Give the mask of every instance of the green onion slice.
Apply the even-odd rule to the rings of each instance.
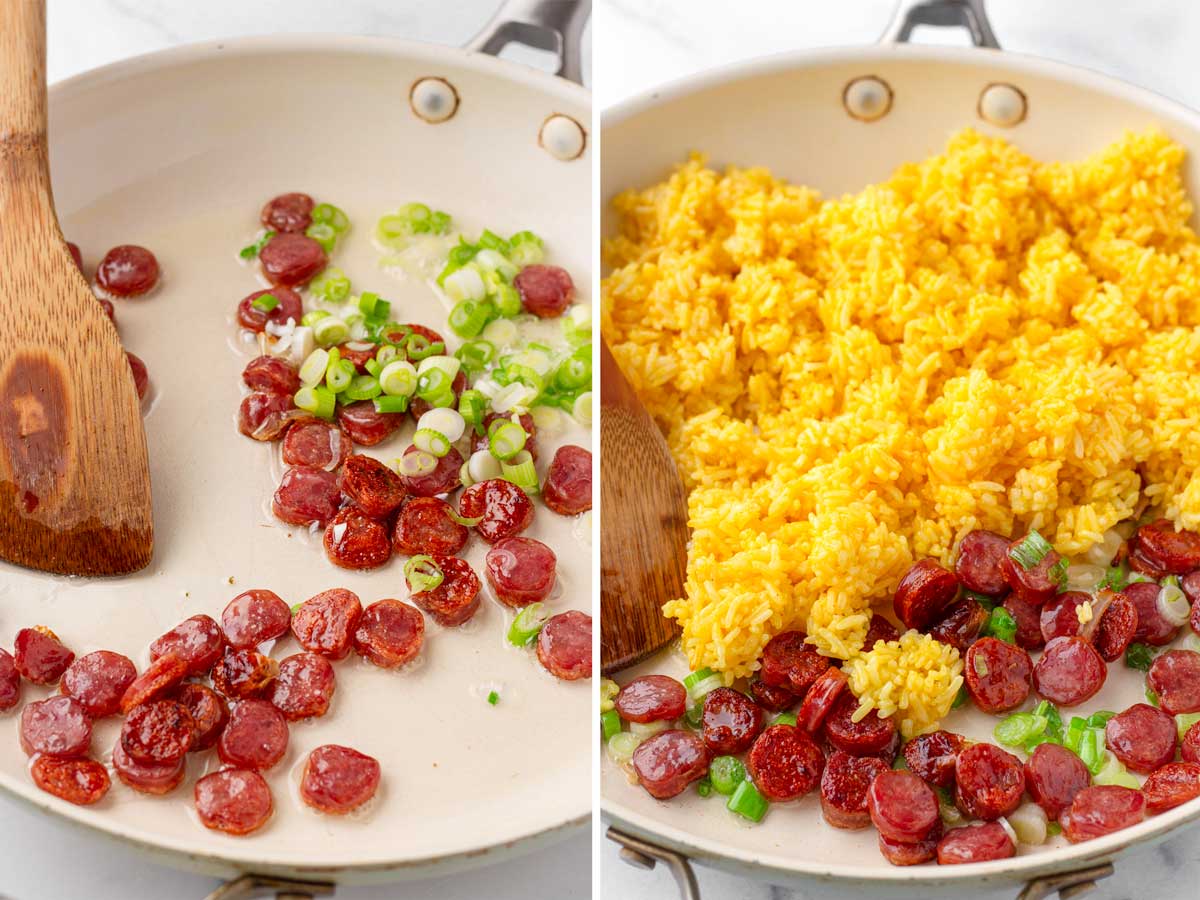
[[[336,267],[328,267],[309,282],[308,288],[311,295],[320,301],[332,304],[341,304],[349,297],[351,289],[351,283],[344,271]]]
[[[509,642],[516,646],[527,646],[535,639],[549,619],[549,614],[543,603],[537,602],[524,607],[514,619],[509,629],[507,637]]]
[[[324,377],[328,367],[329,354],[327,350],[318,348],[313,350],[300,366],[299,375],[302,385],[309,387],[313,387],[320,383]]]
[[[452,508],[448,511],[449,518],[456,523],[465,527],[475,527],[483,520],[484,516],[470,517],[464,517],[457,511]]]
[[[440,458],[446,456],[450,450],[451,444],[445,435],[440,432],[430,428],[420,428],[414,433],[413,444],[419,449]]]
[[[1014,643],[1017,627],[1016,621],[1010,612],[1002,606],[998,606],[993,609],[985,626],[984,633],[995,637],[1008,643]],[[977,662],[982,657],[976,657]]]
[[[1145,672],[1149,671],[1155,655],[1154,649],[1143,643],[1131,643],[1127,649],[1124,658],[1125,666]]]
[[[601,728],[603,740],[607,742],[613,735],[619,733],[622,729],[621,718],[615,709],[611,709],[601,714]]]
[[[387,413],[403,413],[407,411],[409,404],[409,398],[402,396],[393,396],[383,395],[375,398],[373,402],[376,411],[382,414]]]
[[[418,477],[430,474],[437,468],[438,462],[437,458],[426,451],[419,450],[413,453],[407,453],[398,460],[398,469],[400,474],[409,477]]]
[[[412,593],[420,593],[434,590],[441,585],[444,579],[444,574],[430,555],[418,555],[410,558],[404,566],[404,574]]]
[[[1022,541],[1008,551],[1010,558],[1025,570],[1031,570],[1040,564],[1053,548],[1037,530],[1033,528]]]
[[[489,449],[493,456],[503,461],[511,460],[524,449],[528,436],[521,426],[511,421],[501,419],[495,421],[496,427],[493,431],[490,427]]]
[[[501,464],[502,478],[520,487],[528,494],[535,494],[539,492],[539,482],[531,455],[528,451],[522,450],[509,461],[503,461]]]
[[[258,256],[264,246],[275,236],[276,232],[272,230],[267,230],[261,234],[255,242],[242,248],[239,252],[239,256],[245,260],[253,259]]]
[[[326,347],[342,343],[348,339],[350,335],[349,327],[343,319],[332,315],[319,319],[313,326],[313,337],[318,344]]]
[[[391,396],[408,398],[416,391],[418,379],[415,367],[406,360],[395,360],[385,365],[379,375],[379,383],[383,392]]]
[[[797,717],[794,713],[788,712],[778,714],[769,724],[773,726],[776,725],[780,725],[797,726]]]
[[[331,420],[334,416],[336,404],[336,397],[334,393],[326,388],[318,386],[304,386],[296,393],[293,401],[298,408],[320,418]]]
[[[349,387],[355,376],[353,364],[347,360],[335,359],[331,358],[327,369],[325,381],[329,389],[335,393],[341,393]]]
[[[693,672],[686,677],[683,682],[689,697],[694,702],[700,702],[713,690],[724,685],[724,681],[721,675],[706,667],[700,670]]]
[[[274,310],[279,304],[278,298],[272,294],[268,293],[259,296],[251,303],[252,307],[260,311],[268,313]]]
[[[746,778],[745,766],[738,757],[729,755],[715,757],[710,765],[709,776],[715,790],[719,793],[726,796],[732,796],[738,787]]]
[[[753,822],[760,822],[765,815],[769,807],[769,802],[756,788],[751,779],[747,778],[740,782],[727,803],[727,809]]]
[[[487,700],[488,704],[495,705],[499,702],[500,696],[498,692],[493,690],[488,693]]]

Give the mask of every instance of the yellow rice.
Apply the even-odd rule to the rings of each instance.
[[[1184,527],[1200,528],[1200,422],[1200,244],[1187,223],[1192,211],[1180,177],[1183,150],[1158,131],[1130,135],[1080,163],[1039,163],[1005,142],[966,131],[952,138],[944,154],[898,168],[890,181],[832,201],[754,168],[715,172],[694,156],[661,184],[617,198],[621,232],[604,247],[611,274],[603,283],[603,329],[624,371],[666,433],[688,488],[692,543],[686,594],[663,608],[683,627],[683,647],[692,665],[719,668],[729,680],[753,673],[765,641],[783,629],[804,628],[820,652],[843,660],[863,707],[898,716],[907,734],[927,729],[946,713],[960,682],[961,663],[955,650],[918,635],[862,653],[871,607],[884,605],[911,561],[929,555],[948,563],[958,538],[979,526],[1010,534],[1037,526],[1064,555],[1080,554],[1132,513],[1142,491]]]

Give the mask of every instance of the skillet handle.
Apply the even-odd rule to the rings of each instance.
[[[314,900],[314,898],[332,896],[337,888],[334,884],[325,882],[311,882],[265,876],[246,874],[224,884],[207,896],[204,900],[246,900],[267,895],[272,896],[279,900]]]
[[[1114,868],[1111,863],[1102,863],[1085,869],[1037,878],[1028,882],[1016,900],[1046,900],[1056,895],[1062,900],[1071,900],[1095,888],[1095,882],[1113,874]]]
[[[994,49],[1001,49],[987,16],[983,0],[899,0],[892,18],[878,43],[908,43],[915,26],[922,25],[945,27],[962,27],[968,31],[975,46]]]
[[[582,35],[591,11],[591,0],[504,0],[500,8],[477,35],[466,44],[467,49],[496,56],[510,43],[514,42],[555,53],[560,61],[555,74],[582,85]]]
[[[700,890],[693,870],[687,856],[668,849],[616,829],[610,826],[606,832],[606,837],[621,846],[620,855],[623,861],[632,866],[648,871],[653,869],[657,862],[662,862],[668,866],[677,884],[681,900],[700,900]]]

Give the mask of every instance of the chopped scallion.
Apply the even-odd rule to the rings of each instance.
[[[780,725],[796,726],[797,722],[797,717],[794,713],[788,712],[780,714],[768,724],[773,726]]]
[[[1143,643],[1134,642],[1129,645],[1124,656],[1124,662],[1127,667],[1145,672],[1149,671],[1155,655],[1154,649]]]
[[[404,566],[404,574],[412,593],[431,591],[440,586],[444,579],[444,574],[430,555],[417,555],[410,558]]]
[[[615,734],[619,733],[622,729],[622,725],[620,717],[615,709],[611,709],[601,713],[601,721],[602,739],[606,742]]]
[[[729,755],[715,757],[710,765],[709,777],[715,790],[722,795],[729,796],[733,795],[738,787],[746,778],[745,766],[738,757]]]
[[[507,637],[510,643],[517,646],[527,646],[536,638],[550,617],[543,603],[537,602],[524,607],[517,615],[509,629]]]
[[[349,297],[351,289],[351,281],[340,268],[332,267],[327,267],[309,282],[308,288],[311,295],[319,301],[334,304],[341,304]]]
[[[492,705],[495,705],[499,702],[500,696],[498,692],[493,690],[494,691],[490,691],[487,697],[487,702]]]
[[[272,230],[267,230],[261,234],[255,242],[242,248],[239,252],[239,256],[245,260],[256,258],[259,254],[264,246],[275,236],[276,232]]]
[[[521,426],[508,420],[497,420],[498,424],[494,430],[490,430],[489,443],[489,449],[493,456],[502,461],[513,459],[525,446],[528,436]]]
[[[337,238],[337,233],[332,226],[326,223],[316,222],[312,222],[305,231],[305,235],[318,242],[327,254],[332,253],[335,247]]]
[[[503,461],[501,465],[502,477],[521,488],[528,494],[537,494],[539,490],[539,482],[531,455],[528,451],[522,450],[509,461]]]
[[[760,822],[765,815],[769,807],[769,802],[758,790],[750,778],[746,778],[739,783],[727,803],[727,809],[753,822]]]
[[[418,428],[413,437],[414,446],[439,458],[446,456],[452,446],[446,436],[440,432],[430,428]]]
[[[375,410],[379,413],[403,413],[407,411],[409,404],[409,398],[404,396],[391,396],[386,395],[377,397],[373,401]]]
[[[279,300],[275,295],[268,293],[259,296],[251,303],[252,307],[260,311],[269,313],[275,309],[279,304]]]
[[[386,364],[378,376],[380,386],[383,392],[388,395],[408,399],[417,389],[417,373],[415,367],[406,360],[396,360]]]
[[[1014,643],[1017,627],[1016,621],[1010,612],[1002,606],[996,606],[990,614],[983,633],[997,638],[1008,643]]]
[[[1037,567],[1053,548],[1037,530],[1033,528],[1022,541],[1009,550],[1009,557],[1024,569],[1029,570]]]

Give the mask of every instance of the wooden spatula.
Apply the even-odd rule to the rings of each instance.
[[[677,624],[661,615],[662,603],[683,596],[688,542],[686,493],[665,439],[620,370],[605,341],[601,342],[601,668],[606,674],[633,665],[662,648],[678,634]]]
[[[150,562],[153,545],[151,497],[146,443],[134,380],[116,331],[76,267],[59,228],[54,209],[48,163],[44,0],[0,0],[0,558],[28,567],[66,574],[107,575],[136,571]]]

